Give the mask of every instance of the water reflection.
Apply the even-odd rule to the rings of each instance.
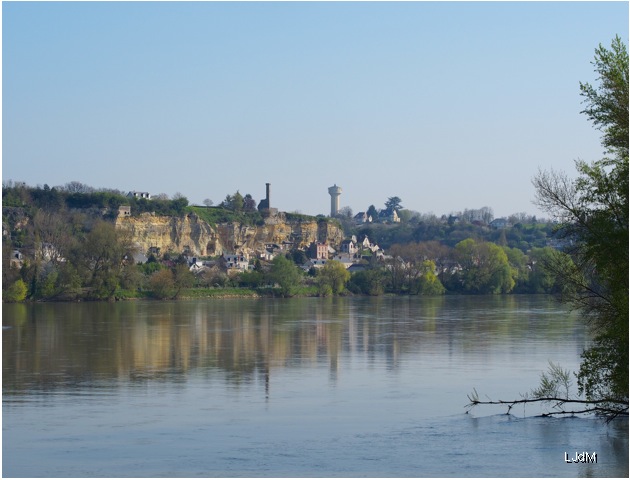
[[[99,304],[3,305],[3,365],[3,468],[6,476],[41,477],[142,477],[167,476],[198,477],[405,476],[613,476],[627,473],[627,419],[619,432],[597,420],[520,418],[480,411],[481,417],[463,414],[466,395],[474,386],[495,397],[512,396],[535,383],[550,358],[573,370],[588,337],[581,322],[560,309],[549,297],[503,297],[264,299]],[[567,467],[563,460],[564,451],[602,451],[601,461],[596,467]]]
[[[270,376],[274,370],[328,364],[330,381],[336,381],[340,365],[354,356],[371,364],[383,363],[387,369],[396,370],[408,355],[444,356],[451,361],[462,362],[462,358],[489,359],[498,353],[492,348],[498,344],[507,344],[507,354],[520,352],[526,339],[530,349],[538,342],[548,343],[567,335],[567,316],[546,297],[512,297],[495,298],[404,298],[251,300],[247,299],[209,301],[97,303],[14,305],[3,305],[3,323],[11,328],[3,332],[3,393],[11,395],[34,389],[45,391],[101,381],[117,380],[141,384],[150,381],[185,382],[187,374],[192,371],[206,375],[224,374],[226,382],[236,385],[263,382],[268,393]],[[585,333],[578,322],[569,326],[582,344],[586,341]]]

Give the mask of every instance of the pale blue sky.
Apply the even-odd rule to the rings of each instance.
[[[490,206],[497,217],[523,211],[537,214],[531,180],[540,166],[574,172],[574,159],[595,160],[603,156],[598,135],[581,112],[580,81],[595,82],[591,60],[599,42],[607,46],[616,34],[628,42],[628,2],[434,3],[199,3],[2,3],[3,129],[2,178],[54,186],[75,180],[94,186],[170,194],[181,192],[194,204],[210,197],[216,204],[236,190],[260,200],[265,195],[265,182],[272,183],[272,207],[309,214],[330,213],[329,187],[335,183],[344,189],[339,203],[360,212],[372,204],[381,209],[388,197],[399,196],[405,208],[438,214]]]

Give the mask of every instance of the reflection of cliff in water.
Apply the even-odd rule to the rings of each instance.
[[[449,297],[425,298],[396,298],[270,299],[240,299],[203,301],[12,305],[3,305],[4,324],[14,327],[3,332],[3,393],[8,394],[34,389],[45,390],[72,388],[76,383],[111,384],[121,380],[135,383],[168,381],[185,383],[190,375],[210,379],[219,375],[232,385],[258,383],[268,387],[273,370],[328,366],[333,382],[341,363],[357,356],[395,370],[406,355],[419,353],[487,355],[497,337],[512,337],[515,346],[526,335],[531,339],[532,329],[537,329],[541,338],[550,339],[567,329],[555,329],[553,320],[559,314],[557,309],[546,308],[551,300],[544,297],[488,297],[494,308],[486,310],[479,298]]]

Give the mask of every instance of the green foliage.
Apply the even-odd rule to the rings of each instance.
[[[564,370],[561,366],[550,361],[549,364],[548,371],[541,374],[540,383],[538,387],[532,390],[531,395],[537,398],[547,397],[548,398],[557,398],[561,397],[568,399],[570,395],[570,389],[572,385],[571,374],[569,370]]]
[[[627,48],[620,37],[616,35],[611,44],[611,48],[607,49],[600,44],[595,53],[595,58],[592,63],[598,76],[599,85],[594,87],[588,83],[580,83],[581,94],[585,99],[586,107],[583,111],[593,123],[595,127],[603,131],[602,144],[609,152],[620,158],[628,157],[629,119],[628,88],[629,68]]]
[[[213,226],[223,223],[240,223],[246,225],[255,225],[263,223],[263,217],[258,211],[248,212],[237,212],[221,207],[188,207],[189,210],[197,215],[202,220]]]
[[[19,279],[13,283],[3,294],[4,301],[13,303],[16,302],[21,302],[25,300],[27,293],[27,287],[25,283],[22,279]]]
[[[265,282],[264,274],[262,272],[253,270],[240,273],[238,277],[238,282],[239,286],[249,288],[257,288],[263,286]]]
[[[401,204],[402,201],[399,197],[395,196],[393,197],[388,197],[388,199],[385,203],[385,210],[389,212],[395,210],[397,211],[402,209],[403,207]]]
[[[364,294],[373,296],[377,296],[383,294],[385,290],[385,272],[380,268],[372,268],[357,272],[352,274],[347,287],[351,292],[359,294]]]
[[[581,310],[596,334],[593,345],[583,353],[578,380],[579,389],[589,400],[610,399],[628,405],[628,307],[629,303],[628,264],[628,57],[627,49],[620,38],[616,36],[609,50],[600,45],[596,51],[594,65],[600,84],[596,87],[586,84],[579,85],[586,107],[583,112],[603,134],[602,143],[610,157],[591,163],[575,162],[579,177],[574,180],[561,172],[541,172],[532,180],[536,189],[538,205],[552,215],[559,224],[558,233],[567,243],[566,253],[573,259],[572,265],[550,262],[550,269],[567,285],[565,300]]]
[[[270,271],[269,277],[271,281],[279,285],[282,296],[290,296],[294,293],[296,288],[301,284],[302,276],[296,265],[292,261],[281,255],[278,255],[273,259]]]
[[[238,190],[232,195],[228,194],[224,200],[221,205],[224,208],[238,213],[243,211],[244,205],[244,198]],[[251,195],[248,196],[251,198]]]
[[[176,293],[174,275],[170,269],[163,269],[152,274],[149,280],[149,288],[152,296],[159,299],[172,298]]]
[[[350,274],[342,263],[334,260],[326,262],[326,264],[318,271],[317,282],[322,292],[326,291],[336,295],[342,293],[345,289],[346,284],[350,278]]]
[[[506,253],[502,248],[494,244],[486,242],[478,242],[472,239],[467,239],[457,244],[455,248],[461,269],[458,276],[464,291],[468,293],[496,294],[501,293],[509,293],[513,288],[515,283]]]
[[[173,279],[175,291],[174,295],[175,299],[180,293],[182,289],[189,288],[193,286],[195,280],[194,276],[190,271],[186,263],[180,263],[175,266],[173,270]]]
[[[422,262],[421,273],[419,279],[417,280],[418,284],[417,290],[420,295],[440,295],[444,294],[446,290],[445,288],[435,273],[436,267],[435,263],[429,259]]]

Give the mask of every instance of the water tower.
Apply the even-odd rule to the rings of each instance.
[[[331,217],[336,216],[339,212],[339,198],[342,192],[342,188],[336,185],[329,187],[328,191],[331,197]]]

